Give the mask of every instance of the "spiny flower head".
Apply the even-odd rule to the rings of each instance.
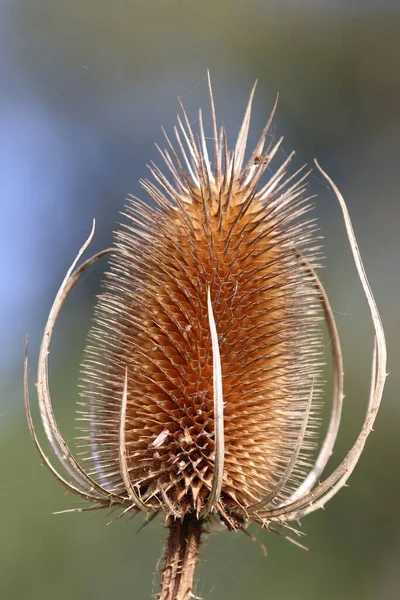
[[[152,180],[141,181],[152,202],[129,198],[125,213],[126,220],[116,234],[115,248],[95,256],[74,272],[76,260],[67,274],[50,313],[39,359],[39,403],[45,430],[54,453],[65,470],[65,476],[58,473],[40,447],[34,431],[27,401],[29,425],[45,462],[69,490],[91,501],[94,508],[122,505],[126,512],[141,510],[151,514],[164,513],[171,521],[196,522],[204,531],[211,518],[219,518],[232,530],[254,520],[273,530],[322,506],[345,482],[356,464],[372,425],[383,389],[386,356],[384,338],[380,320],[361,262],[346,206],[336,187],[323,172],[339,199],[355,261],[370,307],[377,338],[368,414],[358,439],[340,466],[323,483],[317,483],[333,450],[339,426],[343,397],[343,370],[339,338],[329,301],[317,274],[320,260],[320,246],[310,198],[306,193],[306,176],[303,169],[288,176],[291,154],[272,174],[270,169],[282,140],[272,143],[268,137],[272,114],[251,155],[245,160],[253,94],[253,88],[235,147],[231,151],[224,127],[218,128],[210,85],[213,147],[209,149],[200,112],[198,133],[194,132],[184,109],[174,132],[174,142],[165,134],[167,148],[160,151],[168,174],[152,163]],[[52,408],[47,379],[47,355],[54,324],[65,297],[83,272],[106,252],[111,252],[110,265],[98,303],[83,365],[83,407],[80,414],[86,458],[93,464],[89,471],[72,454],[58,428]],[[318,411],[322,401],[323,325],[327,325],[332,344],[334,372],[333,403],[327,434],[316,455]]]
[[[242,168],[251,108],[250,102],[234,152],[229,153],[224,129],[216,133],[215,170],[211,167],[200,113],[200,139],[197,143],[188,120],[175,133],[187,172],[169,142],[170,149],[161,153],[172,174],[172,185],[155,165],[151,169],[157,184],[142,182],[155,204],[151,207],[135,198],[130,200],[126,210],[127,223],[115,236],[120,253],[111,256],[111,268],[96,310],[96,325],[92,331],[84,365],[87,408],[89,454],[94,457],[95,469],[106,488],[120,494],[125,488],[119,467],[120,422],[125,370],[127,374],[127,392],[124,407],[124,441],[129,478],[138,497],[147,508],[156,511],[162,508],[180,517],[193,510],[199,515],[217,512],[245,515],[254,505],[283,501],[304,471],[311,446],[314,406],[319,395],[321,305],[313,271],[318,246],[313,237],[314,221],[305,217],[311,206],[304,194],[304,177],[285,179],[285,166],[263,186],[257,185],[279,145],[262,154],[268,127],[246,167]],[[284,472],[293,455],[297,454],[291,472]]]

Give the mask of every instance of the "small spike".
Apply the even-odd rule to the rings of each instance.
[[[257,81],[256,81],[251,91],[248,103],[245,114],[240,131],[238,137],[235,149],[236,161],[235,170],[236,168],[235,174],[237,175],[241,172],[245,154],[247,144],[251,115],[252,108],[252,104],[257,84]]]
[[[217,186],[219,186],[221,182],[221,168],[222,170],[221,161],[221,144],[219,143],[218,130],[215,107],[210,74],[209,70],[207,70],[207,75],[210,103],[212,120],[214,143],[214,147],[215,181]]]

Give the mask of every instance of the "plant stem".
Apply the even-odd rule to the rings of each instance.
[[[169,534],[165,551],[165,559],[162,574],[162,587],[159,600],[189,600],[194,597],[192,593],[193,585],[194,573],[197,562],[202,530],[202,522],[193,515],[189,515],[184,517],[182,521],[178,519],[170,518],[168,524],[169,530]]]

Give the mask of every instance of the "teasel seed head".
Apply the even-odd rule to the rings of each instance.
[[[364,271],[347,208],[338,189],[317,163],[317,167],[335,192],[341,208],[354,260],[370,309],[375,332],[371,388],[366,418],[357,440],[343,461],[325,480],[319,482],[336,442],[343,401],[343,370],[341,348],[333,313],[318,274],[321,254],[304,168],[288,176],[291,155],[267,177],[282,140],[272,143],[268,134],[274,110],[247,162],[245,158],[254,87],[234,149],[230,149],[224,127],[218,128],[210,82],[213,156],[211,161],[200,110],[198,132],[194,133],[184,108],[174,131],[175,143],[165,134],[167,149],[160,150],[168,175],[153,163],[150,167],[152,178],[141,182],[152,203],[129,197],[125,212],[126,220],[116,233],[114,248],[99,253],[74,270],[78,260],[92,239],[93,231],[65,278],[49,315],[39,358],[38,393],[41,416],[53,454],[64,473],[58,471],[40,446],[31,418],[27,385],[27,357],[25,363],[26,405],[30,431],[45,463],[68,490],[90,501],[93,508],[121,506],[126,513],[141,510],[150,516],[162,512],[169,520],[174,537],[167,548],[162,598],[190,597],[193,569],[180,563],[186,555],[182,544],[193,542],[191,565],[196,559],[201,532],[209,530],[212,521],[220,520],[230,529],[239,529],[252,520],[287,536],[288,523],[320,508],[345,484],[359,458],[378,411],[386,374],[386,344],[380,318]],[[77,461],[61,434],[53,412],[47,377],[49,346],[56,318],[69,291],[87,268],[107,253],[111,255],[103,290],[97,302],[83,365],[83,405],[79,413],[86,461]],[[332,411],[325,439],[318,445],[319,409],[323,400],[323,326],[329,330],[334,369]]]

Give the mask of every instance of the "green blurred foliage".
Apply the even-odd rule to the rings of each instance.
[[[7,23],[0,41],[4,61],[2,75],[8,98],[39,99],[44,110],[97,133],[118,164],[124,164],[119,182],[111,168],[98,185],[98,202],[85,207],[79,190],[69,201],[81,240],[88,228],[90,210],[96,206],[101,238],[108,241],[124,193],[134,190],[130,160],[144,176],[151,140],[160,140],[159,126],[164,118],[172,129],[178,94],[195,107],[206,100],[205,70],[211,68],[219,113],[232,124],[231,140],[237,132],[241,106],[255,77],[259,79],[255,121],[261,124],[277,90],[280,94],[277,134],[285,133],[304,161],[317,154],[347,196],[367,268],[387,327],[391,373],[381,414],[350,485],[322,511],[303,520],[310,552],[301,551],[284,540],[253,527],[252,531],[268,548],[268,558],[245,535],[229,533],[209,536],[202,553],[197,594],[206,600],[265,599],[394,600],[400,596],[399,439],[398,311],[399,261],[397,156],[400,142],[400,12],[381,3],[368,3],[369,9],[358,13],[356,3],[269,3],[258,0],[233,2],[180,0],[140,2],[79,0],[9,0]],[[23,419],[22,361],[15,361],[2,382],[7,393],[0,407],[0,596],[14,600],[147,598],[158,589],[154,584],[164,531],[161,522],[153,522],[137,534],[142,518],[118,520],[107,526],[116,514],[76,513],[53,516],[51,512],[79,506],[41,467]],[[337,313],[345,350],[347,395],[343,431],[335,461],[340,459],[355,437],[367,400],[371,337],[368,316],[344,242],[343,231],[332,196],[314,175],[311,183],[325,199],[319,214],[327,239],[328,268],[324,276]],[[74,436],[73,415],[80,359],[97,284],[95,279],[86,279],[68,304],[56,336],[51,378],[59,421],[69,440]],[[59,281],[78,244],[71,237],[56,268]],[[31,311],[29,325],[38,337],[45,314]],[[63,229],[43,216],[42,226],[34,234],[46,240],[49,227]],[[57,278],[46,287],[44,305],[48,307],[57,285]],[[51,248],[39,269],[54,268]],[[34,211],[35,197],[21,200]],[[225,95],[223,107],[217,100]]]

